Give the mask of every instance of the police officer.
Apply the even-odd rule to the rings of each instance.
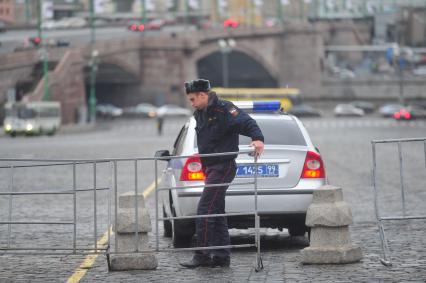
[[[255,120],[228,101],[218,99],[217,95],[212,91],[208,80],[200,79],[185,83],[185,88],[188,99],[195,110],[194,115],[197,123],[196,128],[198,149],[200,154],[205,154],[227,152],[238,152],[239,134],[251,137],[252,141],[250,146],[254,147],[255,154],[259,155],[263,152],[264,140],[262,133]],[[230,245],[230,242],[226,217],[196,218],[197,247]],[[206,176],[205,185],[213,184],[230,183],[234,179],[236,172],[236,166],[235,159],[238,155],[228,155],[224,156],[202,157],[201,162]],[[225,196],[228,186],[205,187],[198,204],[197,215],[216,214],[225,214]],[[230,249],[216,249],[197,251],[190,261],[179,264],[188,268],[195,268],[200,266],[221,267],[230,267]]]

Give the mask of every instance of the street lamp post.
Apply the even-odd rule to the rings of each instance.
[[[283,25],[283,12],[282,3],[281,1],[283,0],[276,0],[277,6],[278,17],[280,25]]]
[[[44,90],[44,94],[42,100],[46,101],[49,100],[49,92],[48,71],[48,53],[45,41],[43,38],[42,25],[42,0],[38,0],[37,3],[37,21],[38,37],[40,41],[39,48],[39,54],[42,60],[43,72]]]
[[[96,122],[96,102],[97,104],[96,95],[96,76],[98,68],[98,51],[94,49],[91,54],[91,58],[89,63],[91,68],[90,79],[90,90],[89,101],[90,117],[90,122]]]
[[[404,64],[403,62],[404,58],[402,54],[401,55],[401,50],[398,44],[393,44],[392,49],[393,65],[397,72],[399,81],[399,95],[398,99],[400,104],[403,105],[405,104],[404,89]]]
[[[398,60],[398,65],[399,83],[399,102],[401,105],[405,105],[404,88],[404,75],[402,66],[399,65],[401,60],[402,59]]]
[[[26,24],[29,25],[30,23],[30,4],[29,0],[25,0],[25,10]]]
[[[235,46],[236,44],[235,40],[231,38],[232,39],[220,39],[218,42],[222,56],[222,77],[223,87],[229,87],[229,69],[228,56],[229,54]]]
[[[98,56],[98,52],[95,48],[94,43],[95,45],[95,36],[94,13],[94,0],[90,0],[90,14],[91,36],[91,54],[90,65],[91,69],[90,76],[90,82],[89,105],[89,116],[90,122],[96,122],[96,76],[98,65],[97,67]]]
[[[145,0],[141,0],[140,4],[141,6],[141,24],[145,25],[146,17],[146,5]]]
[[[188,0],[185,0],[184,3],[184,11],[185,17],[184,15],[185,26],[185,30],[189,29],[188,28],[189,22],[190,22],[189,15],[189,5]]]

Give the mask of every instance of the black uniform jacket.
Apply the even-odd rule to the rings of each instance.
[[[251,118],[248,114],[242,111],[231,102],[219,99],[215,93],[210,93],[208,105],[204,110],[197,110],[193,113],[197,123],[196,129],[198,150],[200,154],[218,153],[225,152],[234,152],[238,151],[239,137],[240,134],[249,137],[253,140],[265,141],[263,135],[255,120]],[[201,158],[203,167],[230,160],[235,159],[237,155],[227,155],[229,156],[211,157],[207,157]]]

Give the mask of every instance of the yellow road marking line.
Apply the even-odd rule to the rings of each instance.
[[[87,255],[85,259],[68,279],[66,282],[69,283],[78,283],[84,277],[87,272],[93,265],[99,254],[89,254],[91,255]],[[103,235],[97,242],[97,247],[101,248],[102,247],[106,245],[108,240],[108,229]],[[145,197],[146,199],[153,190],[154,192],[155,186],[155,182],[154,180],[143,192],[144,199]],[[112,227],[110,227],[110,235],[112,235],[113,234]],[[94,250],[90,251],[93,252]]]
[[[144,198],[148,198],[147,197],[152,191],[154,191],[155,187],[155,181],[154,181],[144,190],[143,194]],[[158,179],[157,182],[160,182],[160,179]]]

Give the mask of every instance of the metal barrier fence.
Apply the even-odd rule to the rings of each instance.
[[[378,228],[380,237],[382,253],[381,263],[386,266],[391,266],[392,264],[390,256],[390,252],[383,224],[383,221],[394,220],[424,219],[426,219],[426,215],[407,215],[406,198],[405,184],[404,173],[402,150],[402,143],[423,142],[424,146],[424,150],[425,168],[426,170],[426,138],[413,138],[409,139],[400,139],[378,140],[373,140],[372,143],[373,165],[373,178],[374,200],[375,211]],[[401,201],[402,216],[382,216],[380,211],[378,202],[379,200],[377,186],[377,172],[376,145],[380,144],[397,144],[398,148],[399,170]]]
[[[97,205],[98,207],[97,195],[99,191],[110,191],[108,187],[99,188],[97,185],[97,179],[98,165],[104,163],[110,163],[110,160],[81,160],[27,159],[0,159],[1,164],[9,162],[14,164],[4,166],[0,166],[0,170],[10,170],[9,192],[0,191],[0,196],[9,196],[7,214],[7,221],[0,221],[0,227],[7,224],[7,246],[0,245],[0,254],[35,255],[72,255],[106,252],[109,247],[97,247],[98,237],[97,224]],[[47,196],[45,195],[64,196],[72,196],[72,220],[66,221],[12,221],[13,209],[12,202],[16,197],[23,196]],[[65,166],[72,166],[72,187],[67,189],[47,189],[40,191],[17,191],[15,187],[15,182],[17,178],[15,172],[20,169],[29,168],[41,168],[62,167]],[[40,247],[40,245],[30,246],[19,246],[21,247],[12,246],[12,225],[43,225],[72,226],[72,246],[61,246],[55,245]],[[93,228],[93,247],[83,246],[79,246],[77,242],[77,194],[83,192],[93,192]],[[93,188],[77,188],[77,165],[91,165],[93,169]],[[108,200],[108,222],[110,222],[110,197]],[[108,243],[110,236],[110,232],[108,232]],[[49,203],[44,204],[49,208]]]
[[[182,187],[159,187],[158,180],[158,161],[163,161],[167,159],[179,159],[188,158],[194,156],[168,156],[166,157],[131,158],[84,160],[26,159],[9,159],[1,158],[0,163],[9,162],[14,163],[4,166],[0,166],[0,169],[6,169],[10,170],[9,192],[0,192],[0,197],[9,195],[8,214],[8,221],[0,221],[0,227],[7,224],[7,243],[5,247],[0,244],[0,254],[51,255],[71,255],[102,254],[106,255],[108,262],[110,254],[120,254],[124,253],[117,250],[117,237],[115,237],[114,250],[111,250],[111,230],[112,224],[111,215],[112,206],[114,206],[114,224],[117,228],[118,200],[118,187],[117,183],[118,175],[118,162],[130,162],[134,164],[134,194],[138,196],[138,161],[154,161],[155,181],[155,249],[143,250],[138,250],[138,227],[139,223],[137,198],[135,196],[135,249],[132,253],[146,253],[166,251],[178,251],[201,250],[224,248],[237,248],[256,247],[255,271],[261,271],[263,267],[260,251],[260,219],[258,213],[258,190],[257,183],[258,173],[257,156],[253,157],[254,174],[252,182],[214,184],[202,187],[207,187],[253,185],[254,189],[254,211],[235,213],[201,215],[160,218],[158,209],[159,201],[159,191],[178,189]],[[159,244],[159,221],[196,218],[241,216],[253,214],[255,222],[255,243],[248,244],[185,248],[161,248]],[[13,213],[12,198],[18,196],[29,196],[52,195],[72,195],[72,221],[13,221],[12,217]],[[72,188],[68,189],[37,191],[15,191],[14,186],[15,178],[15,171],[19,168],[51,167],[54,166],[72,166]],[[72,226],[72,246],[53,246],[41,247],[37,246],[15,247],[11,245],[11,231],[12,225],[67,225]],[[93,192],[93,247],[79,245],[77,238],[77,195],[82,192]],[[98,246],[98,205],[97,196],[99,191],[108,191],[107,211],[108,217],[107,223],[106,242],[102,246]],[[81,165],[91,165],[93,170],[93,186],[89,188],[77,188],[77,168]],[[98,166],[106,163],[110,165],[110,187],[104,187],[98,188],[97,182]],[[207,157],[233,155],[245,153],[253,153],[252,149],[244,151],[197,155],[201,157]],[[200,188],[199,185],[185,187],[188,188]]]

